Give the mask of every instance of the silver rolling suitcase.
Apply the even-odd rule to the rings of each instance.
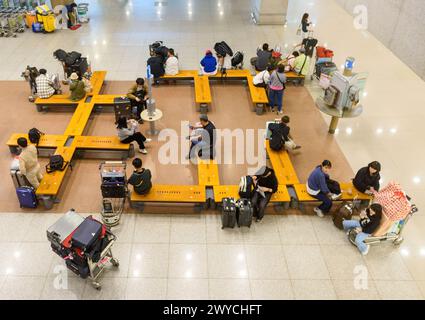
[[[11,164],[10,169],[10,173],[12,180],[14,184],[15,189],[25,186],[30,186],[25,176],[21,174],[20,170],[19,169],[19,161],[18,159],[14,159]]]
[[[47,239],[51,242],[53,250],[58,253],[55,249],[60,251],[63,241],[83,222],[84,218],[78,214],[72,209],[71,209],[55,223],[47,229]]]

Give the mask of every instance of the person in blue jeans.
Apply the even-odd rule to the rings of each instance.
[[[375,203],[368,208],[360,214],[360,220],[349,220],[343,221],[344,230],[348,232],[353,229],[357,229],[358,234],[355,239],[355,242],[359,250],[363,255],[367,255],[371,246],[367,244],[366,245],[365,240],[373,234],[377,230],[380,225],[382,216],[383,209],[380,204]]]
[[[277,70],[273,71],[270,77],[269,82],[269,104],[273,112],[277,105],[277,114],[282,116],[283,112],[282,108],[285,86],[286,79],[285,70],[285,65],[279,65]]]
[[[331,162],[328,160],[324,160],[321,165],[316,167],[309,177],[306,185],[308,194],[323,203],[318,207],[313,210],[317,216],[322,217],[329,212],[332,206],[332,197],[333,195],[330,191],[327,185],[326,180],[329,176],[332,166]]]

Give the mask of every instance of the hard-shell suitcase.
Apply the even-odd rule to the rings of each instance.
[[[29,13],[26,13],[25,16],[25,21],[26,25],[28,28],[32,28],[33,23],[36,23],[37,22],[37,18],[36,15],[33,15]]]
[[[101,237],[103,227],[102,223],[96,220],[89,216],[81,223],[73,233],[71,241],[72,247],[80,249],[84,251],[89,251],[97,240]]]
[[[351,220],[353,214],[354,204],[345,202],[346,203],[343,203],[339,210],[338,210],[333,214],[332,219],[335,226],[339,229],[343,230],[343,221],[347,220]]]
[[[45,32],[50,33],[55,31],[55,17],[53,13],[51,14],[43,15],[42,17],[42,21],[43,27]]]
[[[236,226],[237,218],[236,220],[237,209],[236,205],[235,200],[234,198],[224,198],[222,204],[222,229],[227,228],[233,228]]]
[[[241,178],[239,186],[239,196],[244,199],[251,198],[253,191],[254,186],[252,177],[250,176],[245,176]]]
[[[336,71],[338,70],[335,63],[331,62],[325,62],[321,63],[317,63],[316,66],[315,71],[316,69],[316,74],[317,78],[320,78],[321,74],[323,73],[327,75],[331,75]]]
[[[130,100],[127,98],[123,98],[119,97],[114,99],[114,109],[116,121],[121,117],[125,117],[128,119],[133,118],[133,112]]]
[[[30,186],[25,176],[21,174],[20,170],[11,169],[10,172],[15,188],[16,189],[20,187],[26,186]]]
[[[239,227],[251,227],[253,216],[253,208],[250,200],[246,199],[241,199],[237,201],[237,222]]]
[[[21,208],[36,208],[37,206],[37,200],[34,188],[26,186],[22,186],[24,187],[17,187],[16,191],[20,205]]]
[[[324,102],[330,106],[334,106],[335,103],[338,96],[339,90],[332,86],[330,86],[325,90],[324,101]]]

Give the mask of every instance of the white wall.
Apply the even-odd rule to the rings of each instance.
[[[369,31],[391,50],[405,63],[417,73],[421,77],[425,80],[425,0],[336,0],[347,11],[352,14],[356,5],[365,5],[368,9],[368,13]]]

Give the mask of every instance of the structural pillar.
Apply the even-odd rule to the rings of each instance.
[[[286,23],[286,19],[288,7],[288,0],[251,0],[251,16],[253,20],[256,24],[263,25],[283,25]]]

